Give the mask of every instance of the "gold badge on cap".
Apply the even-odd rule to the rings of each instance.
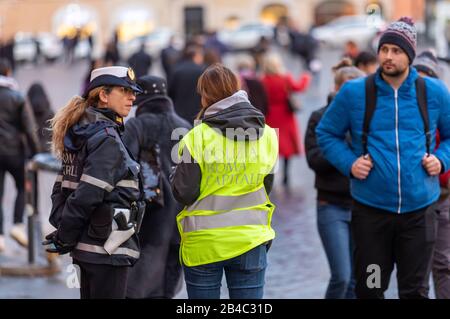
[[[135,81],[135,75],[134,70],[130,67],[129,66],[127,73],[128,77],[133,81]]]

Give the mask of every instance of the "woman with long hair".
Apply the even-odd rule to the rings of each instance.
[[[230,298],[254,299],[263,297],[265,271],[267,263],[266,256],[269,245],[275,234],[271,226],[271,219],[274,209],[268,195],[271,191],[273,180],[273,170],[278,156],[278,143],[276,132],[265,123],[264,115],[249,102],[246,92],[241,90],[237,76],[227,68],[220,64],[214,64],[205,70],[198,81],[198,91],[201,97],[201,110],[197,117],[197,125],[184,136],[179,145],[179,161],[172,179],[172,188],[175,198],[186,207],[177,215],[177,222],[181,237],[180,255],[183,266],[188,295],[190,299],[205,298],[220,299],[221,278],[224,270],[227,280]]]
[[[50,222],[57,230],[46,237],[47,251],[62,254],[70,252],[74,263],[80,268],[81,299],[102,298],[124,298],[126,293],[128,270],[136,261],[140,255],[137,235],[144,207],[140,175],[140,166],[132,157],[122,142],[123,118],[127,116],[136,98],[135,94],[142,90],[136,85],[133,70],[116,66],[96,69],[92,71],[90,83],[82,97],[76,96],[63,108],[58,111],[50,123],[53,131],[52,140],[52,150],[62,161],[62,168],[53,187]]]

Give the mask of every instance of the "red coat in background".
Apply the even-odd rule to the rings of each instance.
[[[450,170],[447,171],[439,176],[440,184],[443,187],[448,187],[449,183],[450,175]],[[436,149],[439,145],[440,141],[439,131],[437,131],[436,138]]]
[[[268,111],[266,117],[266,123],[273,128],[279,129],[279,155],[285,158],[289,158],[294,155],[301,155],[304,153],[302,141],[295,116],[289,109],[287,102],[288,96],[290,91],[300,92],[306,90],[312,78],[309,74],[303,74],[298,81],[294,80],[291,75],[271,74],[267,74],[263,76],[262,81],[268,96]]]

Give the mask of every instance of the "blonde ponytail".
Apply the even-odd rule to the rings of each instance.
[[[64,138],[69,128],[80,121],[89,105],[97,105],[98,101],[98,96],[103,87],[102,87],[91,90],[88,97],[89,98],[85,99],[79,96],[74,96],[65,107],[61,108],[50,121],[50,125],[52,130],[52,152],[59,158],[61,158],[64,148]]]

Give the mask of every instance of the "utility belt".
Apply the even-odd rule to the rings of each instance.
[[[114,208],[113,211],[112,231],[105,243],[103,247],[110,255],[114,253],[118,247],[129,239],[135,234],[139,233],[145,211],[145,201],[135,201],[131,203],[131,209],[119,208]]]

